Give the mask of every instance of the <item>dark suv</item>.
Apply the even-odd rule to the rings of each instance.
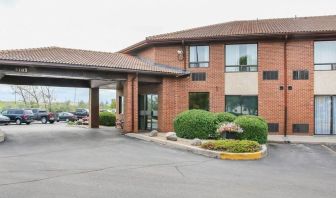
[[[76,112],[72,113],[76,116],[77,116],[78,119],[81,119],[85,117],[89,116],[89,110],[87,109],[80,108],[76,109]]]
[[[32,122],[34,121],[34,115],[32,111],[31,110],[15,109],[9,109],[2,112],[2,115],[7,116],[9,119],[10,117],[10,122],[14,122],[18,125],[23,124],[21,123],[26,123],[28,125]]]
[[[56,119],[55,120],[55,115],[53,113],[49,112],[45,111],[47,110],[42,110],[37,108],[34,108],[30,109],[24,109],[26,110],[30,110],[32,111],[34,116],[34,120],[39,121],[40,121],[44,124],[47,124],[49,122],[51,124],[53,124],[54,123]]]

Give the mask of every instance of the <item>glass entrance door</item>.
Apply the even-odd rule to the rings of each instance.
[[[325,135],[336,134],[336,96],[315,96],[315,134],[320,135]]]
[[[138,99],[139,105],[139,129],[142,130],[150,130],[157,129],[158,125],[158,95],[156,94],[149,94],[145,95],[139,95],[139,101]]]

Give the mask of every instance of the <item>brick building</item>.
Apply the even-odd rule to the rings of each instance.
[[[319,16],[312,17],[273,19],[230,22],[148,37],[143,41],[129,47],[119,52],[137,57],[145,62],[157,65],[162,68],[177,69],[185,71],[184,75],[168,76],[160,76],[152,82],[140,83],[138,73],[129,74],[128,80],[117,86],[117,101],[119,117],[123,116],[125,120],[125,132],[156,129],[160,131],[173,131],[173,119],[179,113],[188,109],[198,108],[216,112],[228,111],[237,114],[248,114],[259,115],[265,118],[269,124],[269,133],[280,134],[301,134],[305,135],[322,134],[336,134],[336,16]]]

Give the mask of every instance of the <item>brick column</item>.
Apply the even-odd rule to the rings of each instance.
[[[90,114],[90,119],[89,124],[90,122],[90,128],[99,128],[99,88],[90,88],[89,108]]]
[[[138,78],[136,74],[129,74],[127,78],[127,80],[124,85],[125,108],[124,117],[124,132],[128,132],[126,133],[133,132],[138,132]]]

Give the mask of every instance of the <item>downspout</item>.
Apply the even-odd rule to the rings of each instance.
[[[182,41],[182,48],[184,52],[183,61],[184,61],[183,65],[184,63],[184,69],[186,72],[187,68],[187,64],[186,66],[187,62],[186,64],[187,49],[185,45],[185,41],[183,39]]]
[[[288,115],[288,95],[288,81],[287,77],[288,73],[287,68],[287,45],[288,35],[285,36],[284,47],[284,137],[286,142],[287,133]]]

